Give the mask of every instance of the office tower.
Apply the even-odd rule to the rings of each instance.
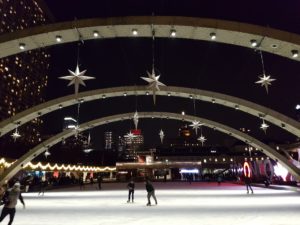
[[[134,135],[132,138],[128,137],[128,135],[125,135],[124,138],[126,146],[126,159],[135,160],[137,159],[137,155],[138,151],[142,151],[143,149],[144,142],[144,138],[140,129],[136,129],[138,130],[133,130],[129,131]]]
[[[22,111],[40,103],[44,102],[44,95],[47,84],[47,77],[50,55],[45,49],[38,49],[37,50],[25,52],[5,58],[0,59],[0,100],[1,104],[0,109],[0,120],[6,119]],[[0,3],[0,34],[8,33],[48,23],[53,21],[53,17],[47,8],[44,2],[39,0],[22,0],[18,1],[8,0],[2,0]],[[29,145],[34,145],[41,141],[40,131],[42,123],[42,119],[35,119],[20,129],[21,138],[19,140]],[[9,141],[9,136],[1,143]]]
[[[113,141],[113,136],[111,131],[107,131],[105,132],[104,133],[104,140],[105,144],[104,148],[107,150],[111,150],[112,149]]]

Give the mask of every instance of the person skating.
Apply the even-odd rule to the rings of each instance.
[[[97,178],[98,188],[100,191],[102,188],[102,177],[100,174]]]
[[[135,184],[133,180],[132,180],[128,183],[127,187],[129,192],[128,193],[128,199],[127,203],[131,202],[130,201],[131,198],[132,202],[134,202],[134,194]]]
[[[245,176],[244,180],[247,190],[247,194],[249,194],[249,188],[251,190],[251,194],[253,194],[254,193],[252,188],[251,185],[251,178],[247,176]]]
[[[38,195],[41,195],[39,194],[44,195],[45,190],[48,184],[47,180],[43,180],[41,181],[40,182],[40,189]]]
[[[17,200],[19,199],[23,205],[24,210],[25,208],[25,204],[22,195],[21,196],[20,184],[21,183],[17,182],[13,185],[13,187],[7,190],[3,198],[5,199],[4,202],[4,206],[2,210],[0,218],[0,222],[2,222],[4,218],[8,215],[10,216],[9,222],[8,225],[11,225],[14,219],[15,213],[16,213],[16,209],[15,208],[17,204]]]
[[[156,206],[157,204],[157,200],[155,194],[155,190],[151,182],[149,182],[151,181],[147,179],[145,183],[147,194],[147,199],[148,201],[147,206],[151,206],[151,200],[150,202],[151,195],[155,201]]]

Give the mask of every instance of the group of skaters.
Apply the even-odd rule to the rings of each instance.
[[[157,204],[157,199],[155,193],[155,189],[153,185],[149,179],[146,179],[145,183],[145,187],[147,192],[147,201],[148,201],[146,205],[149,206],[151,206],[151,196],[154,199],[155,203],[156,206]],[[133,180],[132,180],[127,184],[128,192],[128,199],[127,203],[130,203],[130,200],[133,204],[134,200],[134,196],[135,184]]]
[[[0,205],[4,205],[0,216],[0,224],[4,218],[9,215],[9,221],[8,225],[11,225],[14,219],[14,218],[16,211],[15,207],[16,207],[18,199],[20,200],[23,205],[24,210],[25,209],[25,205],[21,192],[21,186],[19,181],[15,181],[13,185],[12,186],[7,188],[6,190],[2,188],[0,190],[0,194],[2,194],[2,199]],[[145,183],[145,187],[147,192],[147,206],[151,206],[151,198],[153,198],[155,202],[155,205],[157,205],[157,199],[155,193],[155,189],[152,183],[149,179],[146,179]],[[132,180],[127,184],[128,192],[128,199],[127,203],[134,202],[134,198],[135,184],[133,180]],[[253,195],[253,190],[251,186],[251,180],[249,177],[245,177],[244,181],[246,186],[247,192],[248,195],[250,190]],[[100,190],[101,188],[102,177],[98,177],[97,182],[98,180],[98,184]]]
[[[81,190],[85,189],[85,181],[83,177],[81,177],[79,178],[79,182],[80,190]],[[97,178],[97,185],[99,190],[103,189],[102,188],[102,176],[99,175]],[[93,185],[94,183],[94,178],[92,177],[88,178],[90,179],[90,184]]]

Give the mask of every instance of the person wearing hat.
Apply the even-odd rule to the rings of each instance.
[[[0,223],[8,214],[10,217],[10,219],[8,225],[11,225],[14,219],[15,214],[16,210],[15,208],[17,204],[17,200],[19,199],[23,205],[24,210],[25,208],[25,204],[23,198],[21,194],[20,186],[21,186],[19,182],[16,182],[13,186],[12,188],[7,189],[3,198],[5,199],[4,204],[0,217]]]

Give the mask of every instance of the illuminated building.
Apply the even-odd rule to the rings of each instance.
[[[44,94],[47,83],[47,71],[48,71],[50,55],[43,49],[37,49],[39,50],[30,51],[0,59],[0,100],[1,104],[0,109],[0,120],[3,120],[15,115],[17,113],[38,104],[44,102]],[[22,0],[18,1],[6,0],[2,0],[0,3],[0,34],[8,33],[47,23],[54,20],[51,14],[48,10],[44,2],[39,0]],[[40,132],[40,128],[42,123],[42,119],[36,119],[22,127],[20,131],[21,136],[20,140],[28,145],[32,145],[41,141]]]
[[[130,132],[135,136],[132,138],[130,138],[125,135],[124,138],[125,145],[126,147],[124,159],[129,160],[136,160],[137,158],[137,152],[143,150],[144,140],[144,138],[140,129],[136,129],[138,130],[130,130]]]
[[[112,149],[113,142],[113,138],[112,133],[111,131],[107,131],[105,132],[104,133],[104,140],[105,144],[104,148],[107,150]]]
[[[179,127],[179,136],[185,139],[191,138],[192,136],[192,132],[190,128],[186,125],[184,127],[183,125],[180,129]]]

